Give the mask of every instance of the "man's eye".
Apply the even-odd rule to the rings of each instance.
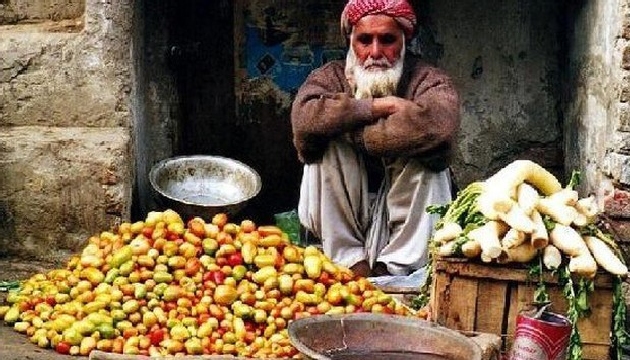
[[[364,34],[363,35],[359,35],[357,39],[358,42],[364,45],[369,45],[372,41],[372,36]]]
[[[395,43],[397,41],[397,37],[395,35],[391,34],[386,34],[381,36],[380,37],[380,42],[387,45]]]

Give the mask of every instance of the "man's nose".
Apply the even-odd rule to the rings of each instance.
[[[381,43],[376,40],[372,42],[370,49],[370,54],[372,58],[376,59],[380,59],[383,55],[383,47]]]

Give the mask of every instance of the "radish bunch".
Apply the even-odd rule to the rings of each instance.
[[[547,269],[557,269],[566,257],[571,272],[586,278],[594,278],[599,266],[614,275],[625,276],[628,270],[614,241],[594,224],[600,211],[593,196],[580,198],[572,183],[563,188],[555,176],[536,163],[526,160],[517,160],[505,167],[483,182],[476,182],[463,189],[443,213],[432,238],[439,256],[464,256],[468,258],[479,258],[484,262],[508,263],[513,262],[527,263],[540,255]]]

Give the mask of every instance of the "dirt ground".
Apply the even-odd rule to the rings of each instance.
[[[5,325],[0,322],[0,359],[5,360],[26,360],[30,359],[45,360],[86,360],[88,357],[76,357],[58,354],[53,349],[43,349],[29,342],[28,337],[13,330],[13,328]],[[54,269],[63,267],[63,262],[45,262],[34,260],[10,259],[0,258],[0,281],[10,281],[27,279],[34,274]],[[0,292],[0,303],[4,304],[7,292]]]

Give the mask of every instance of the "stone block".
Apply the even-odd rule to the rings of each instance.
[[[630,106],[627,102],[623,102],[618,105],[619,117],[619,124],[617,128],[619,132],[630,132]],[[622,97],[626,95],[623,94],[626,90],[625,88],[622,90]]]
[[[128,90],[125,85],[128,78],[120,74],[126,67],[111,64],[101,51],[83,38],[84,33],[67,33],[13,32],[0,28],[0,99],[0,126],[39,126],[43,125],[73,127],[109,127],[126,126],[130,121],[125,102]]]
[[[630,40],[630,19],[629,19],[626,17],[623,22],[622,27],[622,38],[628,40]]]
[[[615,183],[619,184],[623,187],[630,187],[630,155],[627,154],[627,145],[619,143],[615,146],[619,149],[618,152],[610,152],[605,155],[601,163],[601,169],[604,175],[610,178]]]
[[[620,102],[625,103],[629,102],[630,100],[630,76],[625,76],[620,86],[621,86]]]
[[[604,205],[604,211],[610,218],[621,219],[630,219],[630,192],[623,190],[615,189],[613,193],[605,198]]]
[[[630,220],[610,220],[608,223],[609,228],[608,231],[613,234],[614,234],[616,239],[627,246],[630,245]]]
[[[627,47],[622,50],[622,65],[621,63],[622,68],[626,70],[630,70],[630,46]]]
[[[17,21],[26,21],[33,22],[35,21],[50,20],[56,21],[66,19],[74,19],[82,16],[85,10],[85,0],[80,1],[66,0],[52,0],[48,1],[30,0],[7,0],[0,2],[0,5],[5,9],[0,9],[13,16],[4,18],[0,16],[0,25],[5,24],[11,24]],[[9,20],[5,22],[1,20]]]
[[[3,230],[0,239],[0,253],[8,255],[26,255],[45,258],[58,254],[79,251],[84,245],[89,236],[108,230],[121,221],[130,217],[131,189],[133,180],[129,130],[125,128],[63,128],[41,127],[3,128],[0,132],[0,181],[0,226]]]

